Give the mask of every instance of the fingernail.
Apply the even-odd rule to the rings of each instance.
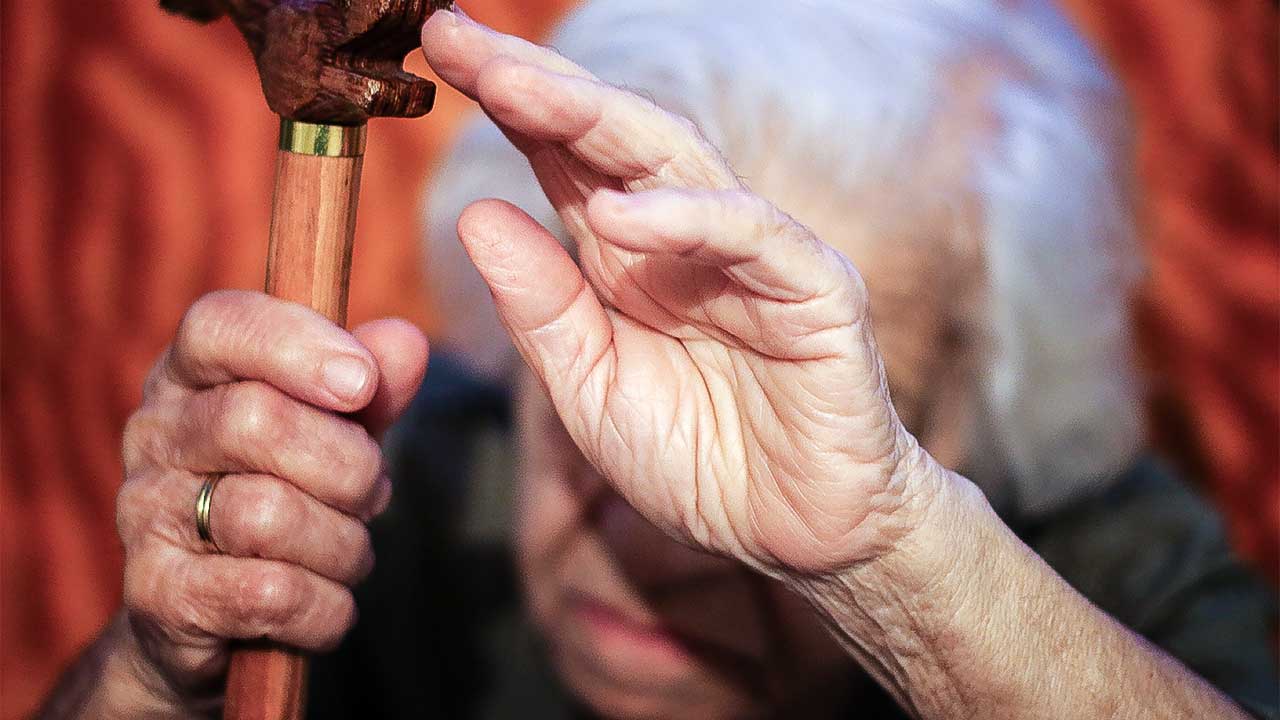
[[[449,26],[454,26],[458,24],[459,20],[457,13],[448,9],[441,9],[434,12],[434,16],[439,17],[439,21],[444,23]]]
[[[324,364],[322,370],[324,383],[333,394],[340,399],[347,400],[355,400],[360,396],[369,380],[370,373],[367,363],[361,359],[350,356],[340,356],[327,360]]]

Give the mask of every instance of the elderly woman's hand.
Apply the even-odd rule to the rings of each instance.
[[[681,539],[771,571],[825,574],[883,553],[913,525],[912,515],[929,495],[908,470],[924,457],[895,414],[868,320],[866,291],[857,272],[844,257],[746,187],[691,123],[633,94],[601,82],[555,52],[489,31],[460,15],[441,12],[423,30],[427,59],[445,81],[477,100],[528,159],[577,246],[577,264],[548,231],[511,205],[492,200],[472,205],[459,221],[460,234],[519,350],[542,381],[574,441],[626,499],[655,524]]]
[[[186,706],[219,685],[210,683],[226,670],[228,640],[267,637],[310,651],[333,647],[355,620],[351,588],[371,570],[373,558],[365,522],[387,506],[391,490],[375,435],[408,405],[425,371],[426,344],[419,331],[400,321],[378,321],[348,333],[310,310],[257,293],[226,291],[204,296],[187,313],[172,344],[152,370],[144,392],[144,402],[127,425],[123,447],[126,478],[118,498],[118,528],[125,549],[124,616],[115,626],[138,659],[139,687],[157,690],[150,699]],[[194,502],[204,479],[221,475],[212,498],[211,535],[220,553],[197,537]]]
[[[439,11],[423,29],[427,59],[444,80],[475,99],[527,158],[579,249],[576,263],[547,230],[509,204],[489,200],[471,206],[458,223],[462,241],[493,295],[500,317],[581,451],[637,510],[671,535],[769,572],[810,601],[854,658],[915,717],[1002,717],[1073,717],[1244,717],[1222,694],[1088,603],[1019,541],[970,482],[940,467],[904,429],[887,394],[884,369],[869,326],[866,291],[855,269],[805,228],[748,190],[689,122],[597,79],[552,51],[486,30],[459,15]]]

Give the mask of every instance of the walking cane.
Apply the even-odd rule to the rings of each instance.
[[[269,107],[282,118],[266,274],[266,291],[274,296],[307,305],[339,324],[345,324],[351,256],[367,122],[372,117],[421,117],[432,108],[436,86],[401,69],[404,57],[418,45],[421,27],[433,10],[453,5],[447,0],[160,0],[163,7],[203,22],[228,15],[245,37],[254,56]],[[233,651],[228,677],[224,718],[231,720],[294,720],[304,715],[306,659],[299,651],[264,641],[237,644]]]

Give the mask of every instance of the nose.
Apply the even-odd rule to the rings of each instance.
[[[710,574],[721,574],[734,568],[729,561],[686,546],[672,539],[646,520],[613,490],[605,490],[596,507],[594,523],[603,541],[627,577],[641,588],[650,589],[664,588],[695,580]]]

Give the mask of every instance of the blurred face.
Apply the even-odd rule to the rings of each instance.
[[[713,718],[791,715],[802,702],[804,717],[821,717],[821,706],[835,704],[826,689],[846,685],[852,666],[807,605],[775,583],[732,563],[682,546],[652,527],[606,486],[573,445],[540,386],[526,372],[517,393],[517,419],[520,454],[517,513],[518,555],[531,614],[547,643],[565,685],[599,714],[609,717]]]

